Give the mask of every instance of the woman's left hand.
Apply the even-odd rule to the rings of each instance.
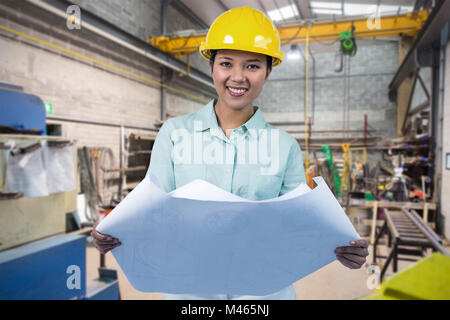
[[[343,265],[351,269],[359,269],[366,262],[366,258],[369,254],[368,249],[368,244],[365,240],[359,239],[350,241],[350,246],[337,247],[335,250],[336,257]]]

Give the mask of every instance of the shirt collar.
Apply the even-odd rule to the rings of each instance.
[[[195,120],[198,121],[195,127],[195,131],[203,131],[207,129],[221,130],[218,124],[216,115],[214,110],[214,106],[218,100],[214,99],[211,101],[198,111]],[[244,130],[249,130],[250,134],[254,133],[258,134],[258,129],[264,129],[267,124],[259,107],[254,106],[254,113],[252,117],[248,121],[241,126],[245,128]]]

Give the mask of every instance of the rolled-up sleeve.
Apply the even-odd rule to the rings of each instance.
[[[173,149],[173,143],[170,138],[171,128],[172,126],[169,120],[163,124],[158,133],[151,152],[150,164],[146,175],[153,174],[158,180],[163,191],[169,192],[175,189],[174,170],[172,153]]]
[[[291,145],[288,157],[287,163],[279,196],[280,196],[294,189],[301,184],[306,182],[305,170],[304,169],[302,153],[299,144],[295,140]]]

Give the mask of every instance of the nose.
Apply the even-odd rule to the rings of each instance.
[[[245,81],[245,73],[243,69],[239,67],[233,67],[232,70],[230,79],[234,82],[239,83],[241,83]]]

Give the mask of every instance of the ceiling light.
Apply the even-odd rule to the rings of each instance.
[[[344,4],[344,15],[348,16],[355,15],[364,15],[373,14],[377,12],[377,5],[357,4],[352,3],[350,4]]]
[[[319,8],[317,9],[312,9],[313,13],[320,14],[340,15],[342,14],[342,11],[339,9],[325,9]]]
[[[337,9],[341,10],[342,6],[341,7],[341,3],[331,2],[325,2],[311,1],[311,8],[315,8],[332,9]]]

